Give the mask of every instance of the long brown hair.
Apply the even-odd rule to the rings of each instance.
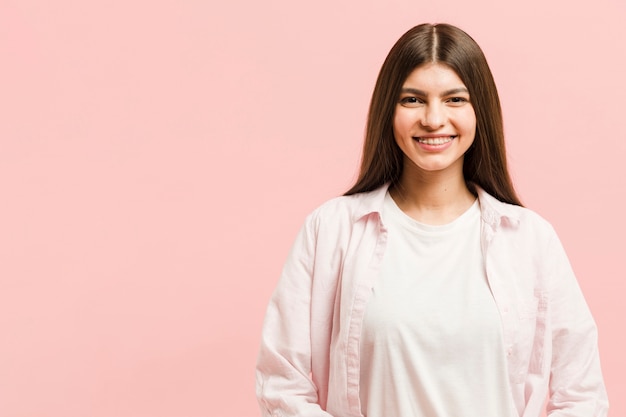
[[[477,184],[500,201],[521,205],[513,186],[507,167],[502,114],[499,98],[493,77],[482,50],[469,35],[457,27],[447,24],[421,24],[411,29],[402,36],[392,48],[382,66],[373,93],[369,110],[360,172],[355,184],[345,195],[374,190],[387,182],[396,183],[402,174],[403,154],[394,139],[392,124],[396,105],[404,82],[411,72],[420,65],[431,62],[443,64],[453,69],[467,87],[476,116],[476,134],[473,144],[466,152],[464,157],[463,172],[466,182]]]

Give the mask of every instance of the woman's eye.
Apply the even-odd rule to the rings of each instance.
[[[469,101],[467,98],[463,97],[453,97],[447,100],[451,103],[454,104],[460,104],[465,103]]]
[[[414,106],[419,104],[422,102],[416,97],[404,97],[400,99],[400,104],[404,106]]]

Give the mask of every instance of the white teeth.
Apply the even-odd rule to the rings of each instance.
[[[424,138],[418,137],[417,140],[421,143],[422,143],[430,145],[441,145],[449,142],[454,139],[455,136],[452,136],[448,137],[428,138]]]

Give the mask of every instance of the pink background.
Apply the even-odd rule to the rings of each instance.
[[[357,169],[367,106],[378,69],[392,44],[407,29],[420,22],[448,21],[466,29],[484,47],[501,93],[512,171],[523,201],[552,222],[560,234],[600,328],[602,360],[614,416],[626,415],[625,303],[626,165],[625,103],[626,93],[626,4],[623,0],[506,2],[483,0],[317,1],[138,1],[2,0],[0,10],[0,417],[50,416],[192,416],[237,417],[258,415],[254,391],[254,365],[264,310],[292,240],[306,214],[323,201],[348,189]]]

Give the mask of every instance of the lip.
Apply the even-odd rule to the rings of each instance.
[[[414,136],[414,138],[436,138],[455,137],[458,135],[450,134],[426,134],[428,135],[424,135]]]
[[[433,152],[439,152],[444,150],[450,147],[456,138],[457,139],[458,135],[444,134],[427,134],[429,135],[413,136],[414,140],[420,148],[426,151]],[[429,144],[420,141],[420,139],[444,139],[451,138],[448,142],[434,144],[434,143]]]

